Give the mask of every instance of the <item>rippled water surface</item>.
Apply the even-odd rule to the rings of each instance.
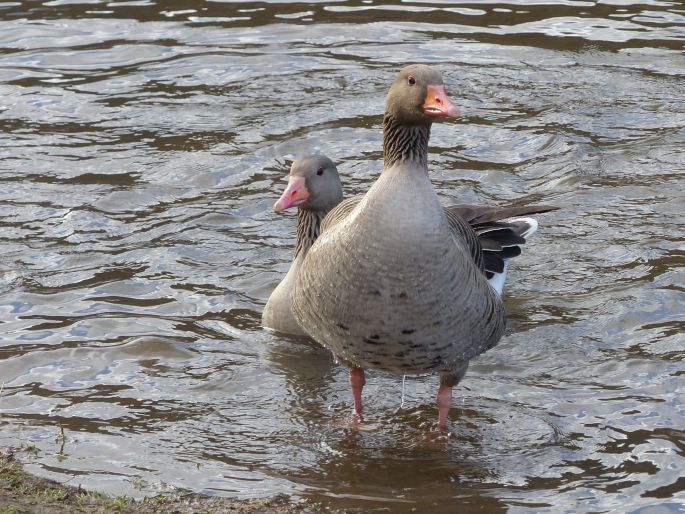
[[[685,512],[685,279],[685,52],[685,4],[675,1],[463,0],[261,2],[37,1],[0,2],[0,412],[0,444],[36,444],[30,471],[107,492],[137,496],[176,489],[239,497],[270,496],[281,492],[333,507],[398,512],[455,512],[460,505],[489,512]],[[297,154],[317,150],[337,160],[348,193],[365,191],[381,169],[381,117],[386,88],[399,68],[410,61],[438,65],[464,117],[434,126],[429,159],[434,183],[445,202],[552,203],[563,209],[540,217],[541,228],[510,275],[506,303],[511,318],[507,335],[497,347],[477,359],[456,391],[449,437],[434,433],[436,377],[407,378],[403,407],[401,378],[370,371],[365,391],[367,420],[357,427],[351,421],[346,371],[314,344],[267,333],[259,327],[262,306],[288,266],[294,247],[294,214],[274,214],[270,208],[284,186],[287,162]]]

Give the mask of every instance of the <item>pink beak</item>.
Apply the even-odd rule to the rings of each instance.
[[[427,88],[427,92],[425,100],[422,106],[425,115],[438,117],[459,117],[460,111],[448,98],[443,85],[429,85]]]
[[[301,205],[309,199],[310,194],[306,187],[304,177],[294,177],[290,176],[286,189],[275,203],[273,209],[277,212]]]

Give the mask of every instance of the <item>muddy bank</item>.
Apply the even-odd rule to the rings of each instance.
[[[35,476],[23,470],[21,462],[22,450],[10,448],[0,448],[0,514],[7,514],[65,514],[124,513],[128,514],[177,513],[181,514],[200,513],[209,514],[236,513],[285,514],[306,513],[313,514],[324,512],[323,507],[294,500],[285,495],[278,495],[268,499],[238,500],[228,498],[206,497],[195,494],[171,495],[160,495],[137,501],[127,497],[114,497],[72,486],[63,485],[55,481]]]

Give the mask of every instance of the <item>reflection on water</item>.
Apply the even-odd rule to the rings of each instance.
[[[40,450],[28,467],[41,474],[111,492],[138,495],[176,488],[241,497],[270,496],[281,491],[337,508],[447,510],[466,504],[488,511],[578,511],[685,512],[683,405],[683,170],[685,166],[685,9],[679,1],[463,1],[255,3],[217,2],[0,2],[0,318],[1,444],[35,443]],[[544,216],[527,261],[517,262],[508,288],[509,332],[499,346],[475,361],[456,395],[450,436],[433,433],[435,377],[408,378],[404,392],[399,378],[371,371],[365,393],[368,419],[357,425],[350,421],[347,376],[326,351],[309,342],[270,334],[259,327],[262,305],[287,268],[294,244],[294,216],[272,214],[270,207],[284,185],[285,161],[302,152],[321,150],[339,162],[348,193],[363,192],[381,169],[380,120],[386,88],[401,64],[418,61],[437,64],[465,114],[458,122],[434,127],[430,158],[433,181],[445,202],[552,203],[563,209]],[[56,439],[62,425],[68,440]]]

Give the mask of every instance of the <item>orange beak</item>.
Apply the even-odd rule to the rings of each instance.
[[[425,100],[422,106],[425,115],[438,117],[459,117],[460,111],[448,98],[443,85],[429,85],[427,88],[427,92]]]
[[[301,205],[309,199],[310,194],[306,187],[304,177],[290,177],[286,188],[279,199],[274,205],[273,209],[277,212],[293,207]]]

